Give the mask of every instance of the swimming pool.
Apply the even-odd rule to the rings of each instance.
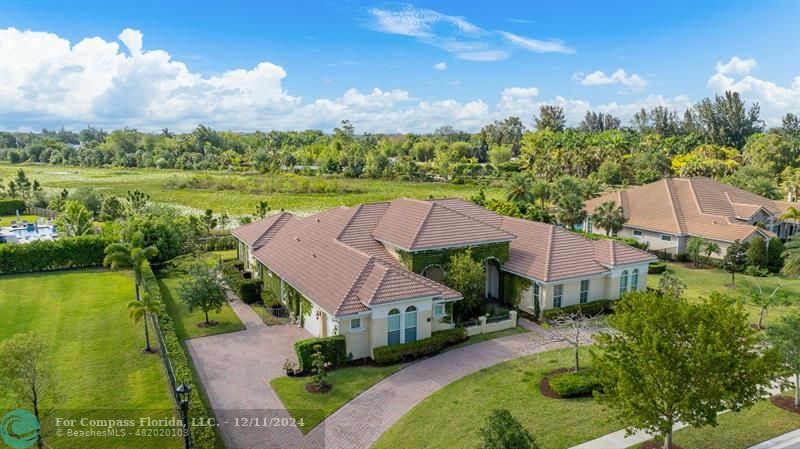
[[[0,238],[7,243],[27,243],[40,240],[52,240],[58,237],[56,226],[50,223],[44,224],[35,223],[25,225],[4,227],[0,228]]]

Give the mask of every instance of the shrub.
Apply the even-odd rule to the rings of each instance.
[[[565,398],[590,395],[595,391],[601,391],[601,384],[596,374],[593,370],[586,370],[582,371],[560,374],[552,377],[548,379],[551,389],[561,397]]]
[[[597,300],[582,304],[571,305],[556,309],[548,309],[543,312],[543,316],[545,320],[552,319],[565,314],[571,314],[579,312],[585,315],[594,315],[610,313],[613,311],[613,306],[617,300],[606,299],[604,300]]]
[[[666,263],[660,262],[653,262],[655,263],[650,263],[649,266],[648,272],[651,274],[661,274],[665,272],[667,267]]]
[[[320,350],[325,360],[335,367],[342,364],[347,360],[346,342],[344,335],[336,335],[336,336],[313,338],[298,341],[294,344],[301,371],[309,371],[312,366],[312,356],[315,352],[314,348],[315,344],[320,346]]]
[[[271,308],[282,308],[283,305],[272,289],[266,289],[262,291],[262,300],[266,307]]]
[[[19,199],[8,199],[6,200],[0,200],[0,215],[14,215],[18,210],[21,213],[25,213],[26,209],[26,205],[24,201]]]
[[[47,241],[36,241],[25,244],[8,244],[0,246],[0,274],[23,273],[98,266],[102,266],[106,241],[102,236],[92,235],[87,235]]]
[[[769,275],[770,271],[766,268],[761,267],[753,265],[748,265],[743,272],[747,275],[757,277],[765,277]]]
[[[436,353],[445,347],[466,340],[468,337],[464,328],[455,328],[433,333],[430,338],[419,340],[412,342],[396,345],[378,347],[373,350],[374,358],[377,363],[384,365],[388,365],[405,361],[410,361],[428,355]]]
[[[688,255],[685,253],[679,253],[675,255],[675,260],[678,262],[684,263],[689,261],[690,260],[689,255]]]
[[[259,279],[244,279],[239,283],[239,287],[238,289],[241,300],[247,304],[253,304],[261,301],[262,283]]]
[[[235,291],[239,291],[239,286],[243,279],[242,274],[240,270],[235,266],[241,262],[235,260],[233,261],[229,261],[223,262],[222,267],[222,273],[225,280],[231,290]]]

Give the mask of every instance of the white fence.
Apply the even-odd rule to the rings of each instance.
[[[509,313],[507,318],[503,319],[503,317],[496,317],[488,318],[484,316],[479,317],[478,324],[471,326],[465,327],[466,331],[469,336],[493,332],[516,327],[517,323],[517,311],[512,310]]]

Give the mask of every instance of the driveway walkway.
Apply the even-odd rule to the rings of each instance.
[[[800,429],[793,431],[782,435],[752,447],[749,449],[800,449]]]
[[[288,358],[296,361],[293,342],[311,336],[304,330],[292,325],[266,326],[251,308],[229,293],[230,305],[246,327],[247,330],[187,340],[186,342],[198,375],[205,389],[215,416],[220,425],[219,429],[227,447],[233,449],[276,448],[288,447],[302,435],[296,428],[275,429],[254,424],[263,424],[263,418],[267,418],[266,424],[270,424],[271,418],[289,418],[283,405],[269,385],[269,380],[285,374],[282,368],[283,362]],[[259,417],[259,422],[251,419]]]

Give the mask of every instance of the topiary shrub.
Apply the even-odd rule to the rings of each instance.
[[[344,363],[347,359],[346,341],[344,335],[336,335],[336,336],[313,338],[297,341],[295,344],[295,349],[299,363],[300,370],[305,372],[310,371],[312,364],[312,356],[315,352],[314,345],[320,345],[320,349],[326,361],[330,363],[333,368]]]
[[[445,347],[466,340],[468,336],[464,328],[454,328],[433,333],[429,338],[424,339],[397,345],[384,346],[373,349],[374,360],[378,363],[384,365],[388,365],[407,361],[411,361],[424,356],[436,353]]]
[[[262,286],[262,282],[257,279],[243,279],[239,284],[239,295],[241,300],[247,304],[251,304],[261,302]]]
[[[562,398],[586,396],[592,395],[594,391],[601,391],[602,386],[596,374],[593,370],[585,370],[583,371],[567,373],[556,375],[548,379],[551,389]]]
[[[666,263],[660,262],[654,262],[649,264],[648,273],[651,274],[661,274],[665,272],[667,267]]]
[[[549,320],[565,314],[571,314],[580,312],[584,315],[592,315],[605,314],[613,312],[613,306],[617,300],[606,299],[593,301],[583,304],[577,304],[555,309],[548,309],[543,312],[543,316],[545,320]]]

